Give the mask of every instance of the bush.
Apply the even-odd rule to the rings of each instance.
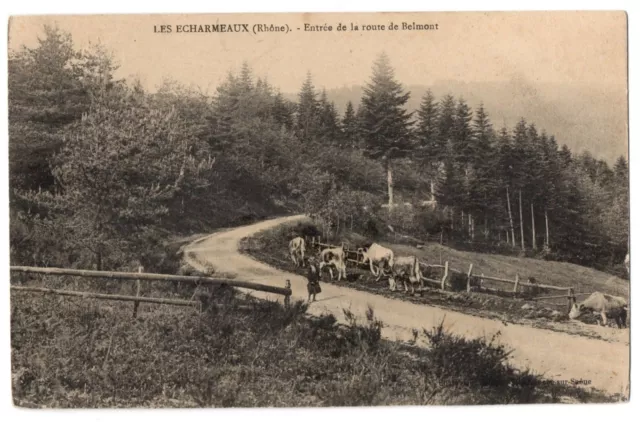
[[[381,222],[374,218],[368,218],[364,225],[364,235],[370,238],[374,239],[378,238],[382,235],[383,231],[381,228]]]
[[[306,222],[301,222],[292,228],[292,236],[301,236],[305,238],[320,236],[322,232],[317,228],[315,224]]]
[[[539,377],[526,373],[519,373],[507,363],[508,352],[493,339],[465,339],[446,332],[442,325],[424,332],[430,344],[428,349],[405,346],[382,339],[382,325],[370,308],[361,324],[349,310],[343,310],[348,324],[340,326],[333,315],[306,316],[307,304],[295,301],[289,308],[238,294],[235,289],[222,286],[202,292],[205,306],[202,313],[191,309],[142,304],[137,319],[132,321],[130,304],[45,296],[39,297],[11,292],[12,375],[13,396],[17,405],[36,407],[213,407],[331,406],[518,403],[559,401],[563,393],[583,401],[593,400],[593,396],[581,390],[572,391],[548,390],[554,385],[542,383]]]
[[[464,274],[452,272],[449,281],[449,286],[452,291],[466,291],[467,283],[467,276]]]
[[[481,338],[470,340],[445,332],[443,320],[439,325],[428,331],[422,331],[429,341],[430,348],[425,354],[426,361],[429,365],[421,365],[422,372],[431,379],[434,384],[444,389],[466,394],[474,393],[482,401],[500,400],[505,403],[514,403],[533,402],[539,381],[538,377],[532,375],[527,372],[519,373],[506,362],[511,352],[506,351],[504,347],[495,343],[499,333],[488,340]]]

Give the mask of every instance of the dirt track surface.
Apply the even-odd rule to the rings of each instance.
[[[553,380],[568,381],[573,379],[590,381],[590,386],[612,394],[619,393],[628,397],[629,375],[629,330],[619,330],[603,327],[594,327],[606,337],[611,338],[611,342],[570,335],[521,325],[509,324],[451,311],[389,298],[332,284],[322,283],[322,292],[310,306],[308,312],[315,315],[332,312],[339,321],[344,322],[343,309],[349,309],[362,320],[369,305],[373,307],[376,317],[384,322],[383,335],[386,339],[406,341],[413,338],[412,329],[430,328],[444,319],[446,327],[454,333],[468,337],[490,337],[497,332],[501,333],[499,341],[514,350],[511,359],[514,365],[523,369],[529,368]],[[191,265],[202,270],[202,262],[211,263],[218,273],[235,274],[238,279],[283,287],[287,279],[291,280],[293,294],[292,301],[307,299],[306,279],[298,275],[281,271],[242,254],[238,250],[240,240],[277,225],[302,219],[305,216],[294,216],[274,219],[217,233],[196,241],[186,248],[186,252],[193,252],[197,260],[187,259]],[[252,291],[252,296],[282,301],[282,296]]]

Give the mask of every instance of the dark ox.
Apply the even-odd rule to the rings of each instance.
[[[424,282],[418,259],[414,256],[405,256],[396,258],[391,269],[391,274],[389,278],[389,287],[391,291],[395,291],[397,287],[397,281],[401,280],[404,284],[405,292],[408,292],[408,284],[411,285],[411,294],[415,294],[415,284],[419,284],[421,288],[424,288]]]

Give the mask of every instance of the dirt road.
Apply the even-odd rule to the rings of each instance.
[[[609,334],[615,336],[617,341],[610,342],[565,334],[531,327],[510,324],[505,326],[501,321],[485,319],[460,313],[388,298],[332,284],[322,283],[322,292],[317,301],[310,305],[309,313],[316,315],[329,312],[334,314],[339,321],[344,321],[343,309],[348,308],[363,320],[368,306],[372,306],[377,317],[384,322],[383,336],[392,340],[407,340],[412,338],[412,329],[432,328],[444,318],[445,326],[454,333],[470,337],[492,336],[498,330],[501,334],[498,340],[515,351],[511,358],[514,365],[523,369],[527,367],[551,379],[560,381],[587,380],[591,386],[608,392],[628,395],[629,373],[629,330],[621,330]],[[239,279],[284,287],[286,278],[292,282],[293,300],[307,299],[306,281],[303,277],[276,269],[238,252],[239,241],[243,238],[286,222],[302,219],[303,215],[270,220],[214,234],[189,245],[185,251],[195,253],[197,261],[187,258],[194,267],[203,269],[201,263],[207,262],[213,265],[217,272],[236,274]],[[282,301],[282,297],[268,293],[252,292],[255,297],[275,299]],[[606,327],[595,327],[604,330],[614,330]]]

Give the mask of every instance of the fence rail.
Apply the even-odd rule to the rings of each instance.
[[[292,292],[289,280],[286,281],[284,288],[239,280],[201,276],[187,276],[147,273],[142,273],[142,267],[136,272],[119,272],[69,269],[63,268],[48,268],[21,266],[13,266],[9,268],[12,272],[29,273],[35,273],[60,276],[65,275],[92,278],[124,280],[136,280],[136,296],[131,296],[61,290],[42,287],[20,286],[10,286],[11,290],[17,291],[43,293],[105,300],[126,301],[134,302],[133,317],[137,318],[139,304],[144,302],[180,306],[193,306],[201,303],[191,300],[185,300],[162,298],[141,297],[141,281],[187,282],[196,284],[223,285],[283,295],[285,306],[289,305]]]
[[[9,269],[14,272],[33,273],[37,273],[51,275],[65,275],[95,278],[101,278],[125,280],[139,280],[156,281],[179,282],[186,282],[202,284],[223,285],[260,291],[279,294],[285,296],[290,296],[292,293],[290,288],[286,288],[261,284],[257,283],[231,279],[202,276],[189,276],[173,275],[150,273],[122,272],[83,270],[60,268],[48,268],[21,266],[13,266]]]
[[[562,295],[539,297],[534,296],[530,299],[536,300],[540,299],[565,298],[571,302],[577,295],[587,295],[591,293],[574,293],[573,287],[563,287],[545,284],[532,283],[524,281],[520,281],[520,277],[517,273],[514,279],[509,279],[473,273],[473,264],[470,264],[468,271],[464,271],[450,267],[447,260],[444,265],[438,264],[433,264],[422,261],[418,263],[424,267],[443,269],[443,277],[439,280],[423,277],[423,280],[432,284],[438,284],[442,291],[446,289],[452,273],[464,275],[467,279],[467,292],[470,292],[472,285],[471,280],[474,278],[508,284],[513,286],[511,291],[515,295],[519,294],[523,287],[534,289],[538,289],[551,290],[566,293]],[[313,248],[339,248],[340,246],[320,242],[320,238],[312,237],[310,243]],[[347,261],[357,264],[361,264],[360,253],[356,251],[345,248],[346,255],[356,255],[358,259],[353,259],[347,258]],[[482,287],[483,291],[494,293],[508,293],[508,291],[486,287]],[[307,237],[306,241],[310,241]]]
[[[200,304],[200,302],[195,301],[172,299],[135,296],[118,295],[89,292],[85,292],[62,290],[41,287],[19,286],[10,286],[11,290],[18,291],[35,292],[65,296],[70,296],[108,300],[121,301],[140,302],[160,304],[165,304],[177,306],[196,306]]]

